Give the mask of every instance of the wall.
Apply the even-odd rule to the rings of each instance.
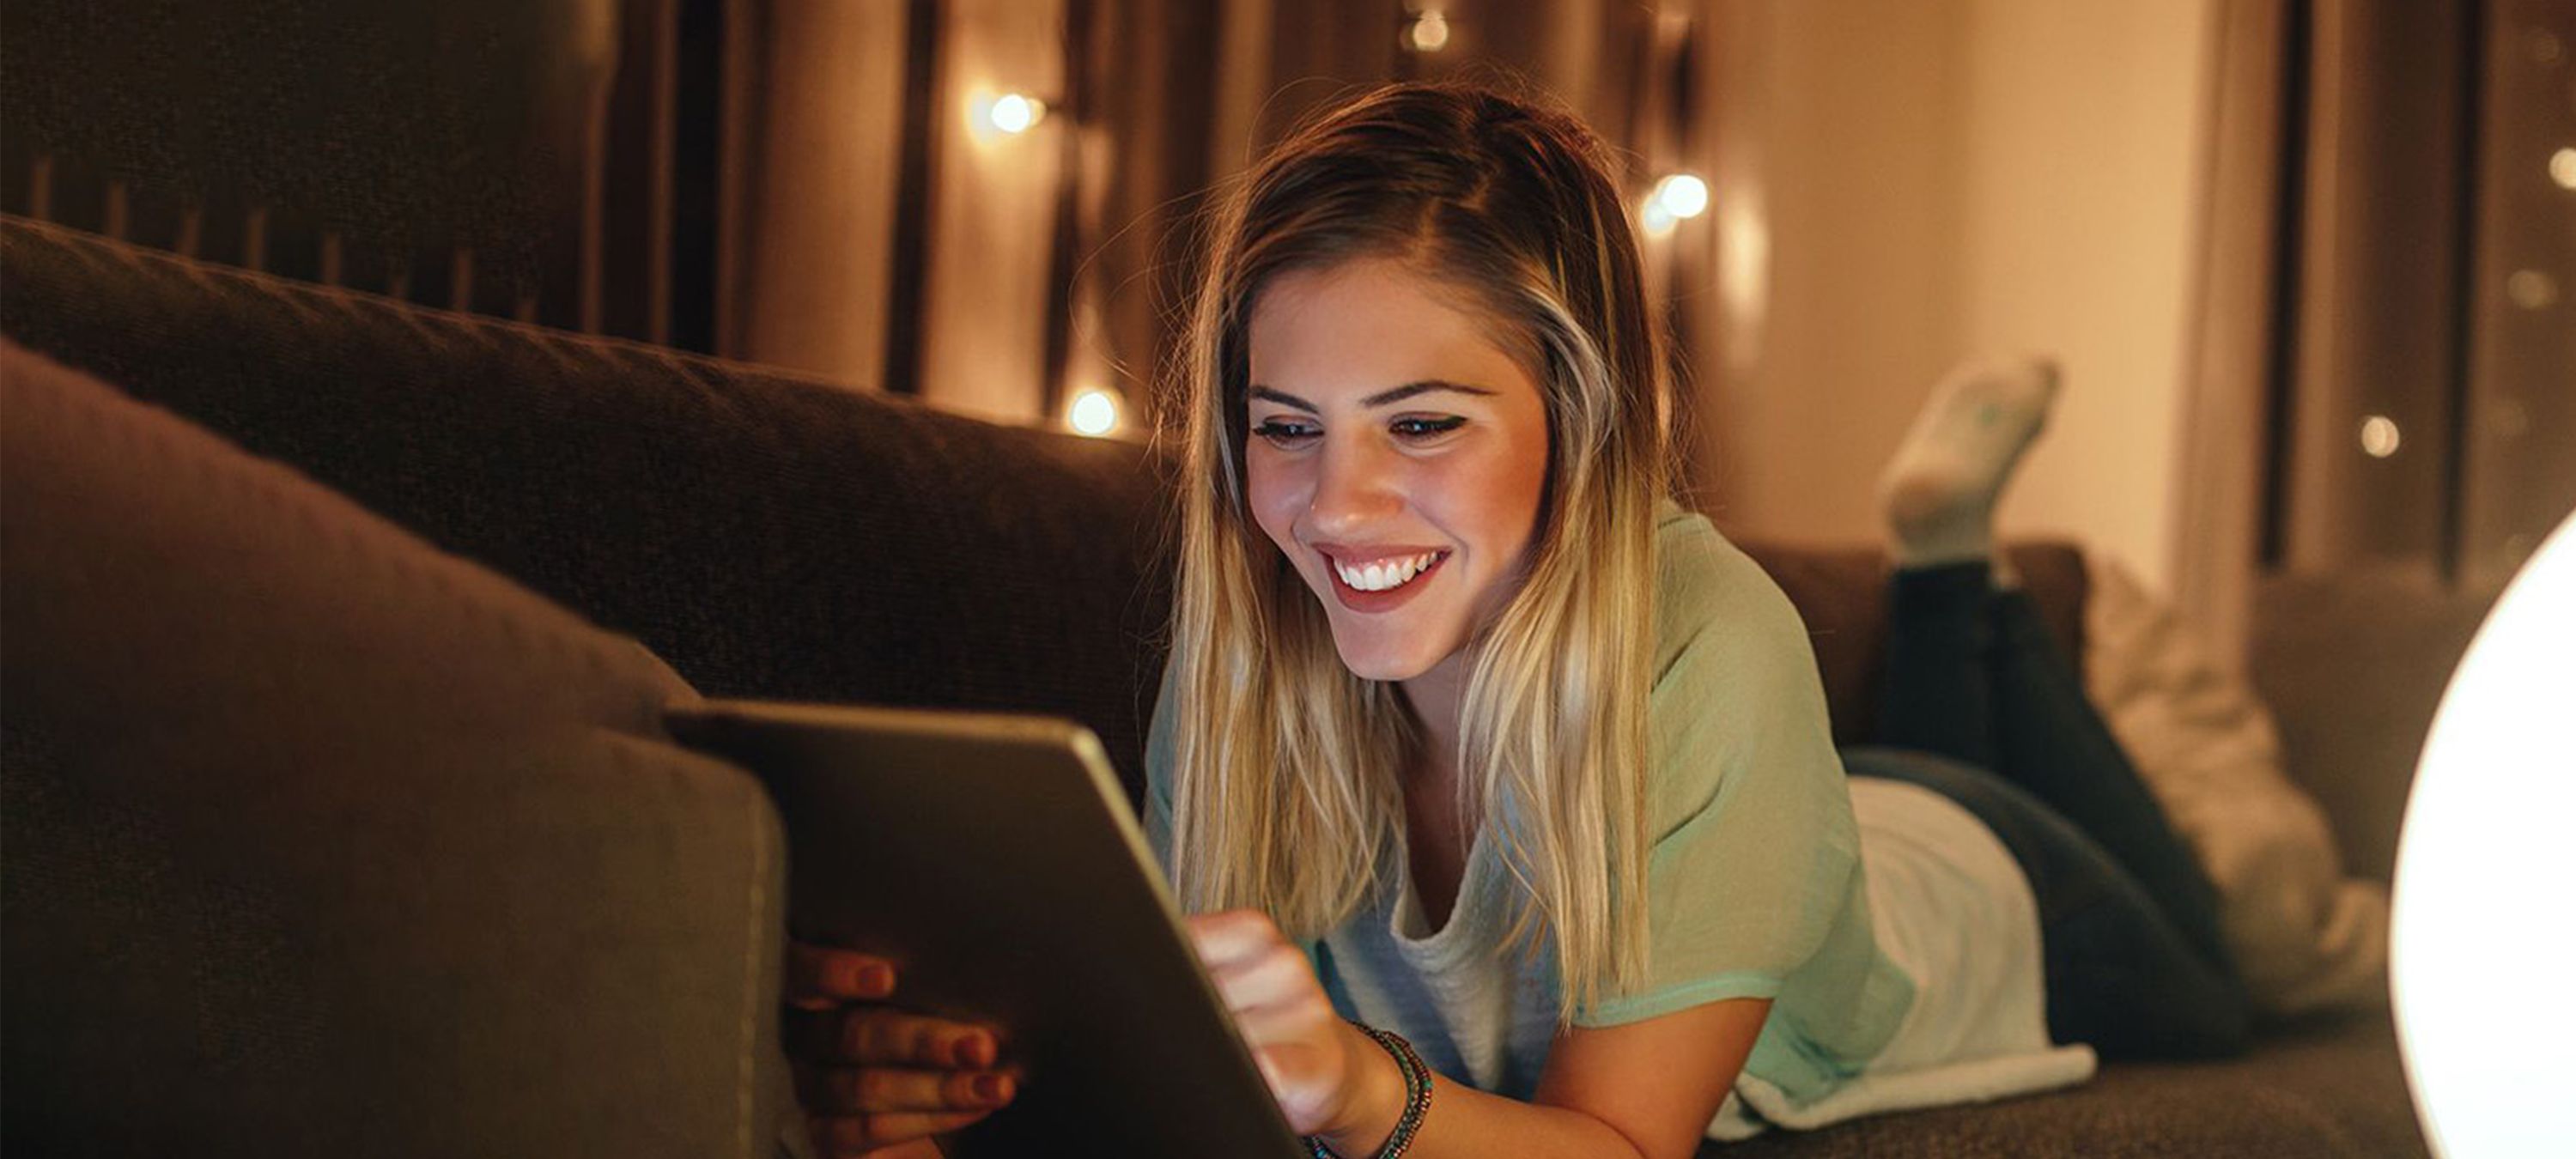
[[[1846,540],[1875,536],[1874,471],[1901,436],[1915,395],[1959,350],[1956,289],[1960,105],[1956,5],[1905,0],[1742,0],[1717,6],[1714,96],[1719,147],[1714,186],[1722,290],[1709,301],[1732,314],[1698,379],[1711,461],[1699,474],[1716,488],[1700,501],[1728,529],[1775,539]]]
[[[1715,31],[1740,45],[1711,55],[1722,136],[1757,137],[1759,157],[1720,154],[1718,197],[1752,186],[1766,221],[1721,229],[1721,266],[1743,285],[1720,296],[1732,312],[1759,311],[1702,370],[1717,436],[1718,509],[1730,529],[1770,537],[1836,541],[1878,535],[1874,477],[1936,379],[1959,359],[2053,351],[2069,375],[2063,403],[2002,509],[2006,535],[2070,535],[2124,557],[2161,588],[2174,567],[2183,399],[2213,0],[1722,0]],[[1757,263],[1742,256],[1750,237],[1765,251]]]

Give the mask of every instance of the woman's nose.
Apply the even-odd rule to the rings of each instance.
[[[1346,444],[1325,448],[1310,505],[1310,517],[1319,532],[1332,535],[1369,524],[1400,509],[1402,502],[1392,465],[1373,449],[1363,445]]]

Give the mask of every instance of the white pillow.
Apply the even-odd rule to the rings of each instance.
[[[2184,840],[2194,849],[2219,894],[2221,926],[2258,1009],[2277,1016],[2386,1002],[2388,895],[2380,883],[2344,876],[2327,819],[2317,803],[2283,773],[2276,726],[2248,683],[2219,664],[2203,641],[2121,564],[2100,554],[2088,553],[2085,680],[2091,696]]]

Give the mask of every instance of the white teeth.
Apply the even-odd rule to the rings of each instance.
[[[1336,562],[1332,565],[1346,584],[1361,591],[1382,591],[1403,585],[1441,558],[1442,552],[1432,552],[1408,558],[1375,562],[1357,569]]]

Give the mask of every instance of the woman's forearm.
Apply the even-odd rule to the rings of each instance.
[[[1435,1076],[1433,1101],[1405,1155],[1410,1159],[1644,1159],[1636,1145],[1604,1121],[1586,1112],[1500,1097]],[[1401,1115],[1407,1092],[1397,1063],[1381,1050],[1373,1050],[1347,1130],[1322,1136],[1336,1154],[1351,1159],[1373,1157],[1389,1137]]]
[[[1412,1159],[1558,1159],[1645,1159],[1633,1143],[1604,1121],[1582,1111],[1521,1101],[1453,1084],[1444,1084],[1407,1154]]]

